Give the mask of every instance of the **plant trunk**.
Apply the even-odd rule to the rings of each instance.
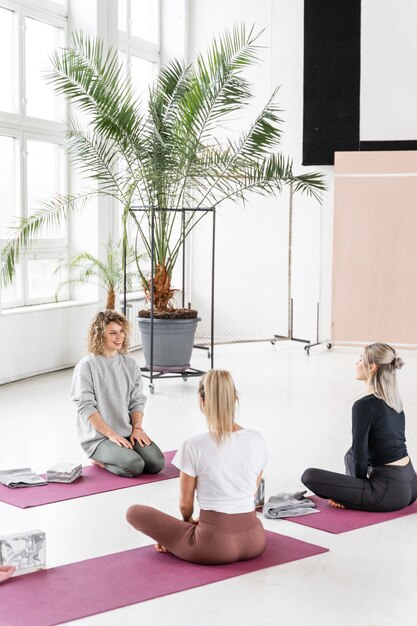
[[[106,308],[112,310],[116,309],[115,308],[115,305],[116,295],[114,291],[115,290],[109,290],[107,293],[107,297]]]
[[[153,279],[154,291],[154,309],[158,311],[167,311],[173,308],[170,303],[174,295],[175,291],[171,286],[171,279],[165,265],[157,265],[155,275]],[[147,281],[145,288],[145,292],[148,302],[151,298],[151,281]]]

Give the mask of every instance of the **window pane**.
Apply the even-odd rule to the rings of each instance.
[[[126,78],[128,74],[127,65],[127,54],[123,51],[119,50],[118,55],[119,65],[121,65],[121,71],[122,75],[121,78],[124,79]]]
[[[19,179],[18,140],[12,137],[0,136],[0,194],[0,239],[7,239],[10,235],[9,227],[13,218],[20,215],[20,207],[18,199]]]
[[[56,259],[34,259],[28,260],[28,295],[29,301],[34,301],[45,300],[54,301],[60,282],[66,280],[61,272],[54,273],[57,268],[63,261],[55,258]],[[58,293],[60,301],[63,298],[64,291]]]
[[[27,115],[40,118],[62,121],[64,110],[63,98],[55,95],[51,86],[47,84],[44,75],[51,65],[49,57],[56,48],[62,46],[64,42],[64,33],[62,28],[58,28],[27,17],[26,22],[26,85]]]
[[[15,16],[13,12],[0,7],[0,106],[0,110],[10,112],[16,112],[18,96],[17,94],[18,76],[18,58],[16,37],[15,35],[14,20]]]
[[[15,277],[11,286],[4,287],[3,285],[1,288],[1,304],[3,308],[10,307],[16,305],[21,302],[22,298],[22,285],[21,268],[20,264],[17,264],[16,267]]]
[[[28,215],[38,210],[42,201],[50,202],[53,197],[56,193],[65,193],[65,154],[61,145],[39,141],[27,140],[27,178],[28,200]],[[43,229],[39,236],[41,238],[53,239],[65,237],[65,224],[61,223],[60,225],[49,229]]]
[[[131,60],[131,76],[134,87],[137,94],[140,99],[148,100],[148,91],[149,87],[153,82],[156,76],[156,63],[151,62],[132,55]]]
[[[132,35],[158,44],[159,39],[158,26],[158,0],[131,0],[131,21],[132,19],[131,29]]]
[[[118,29],[121,31],[126,32],[127,30],[127,0],[118,0]]]

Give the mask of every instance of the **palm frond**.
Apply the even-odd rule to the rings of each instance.
[[[100,134],[102,140],[109,140],[115,144],[129,166],[141,164],[146,151],[143,144],[147,133],[147,124],[143,122],[142,116],[130,79],[124,78],[118,58],[117,50],[111,50],[105,55],[102,42],[94,37],[87,36],[82,33],[74,33],[70,48],[57,50],[51,57],[52,69],[46,75],[47,81],[52,85],[56,92],[62,94],[81,111],[88,115],[93,132]]]
[[[77,209],[81,210],[90,198],[97,195],[97,191],[74,195],[64,195],[58,194],[48,203],[45,202],[41,203],[41,208],[28,217],[16,218],[17,224],[10,227],[10,236],[1,251],[0,260],[0,274],[1,282],[5,285],[11,284],[13,280],[16,266],[20,257],[21,251],[27,249],[43,230],[51,230],[60,226],[67,216],[69,212]]]
[[[112,141],[103,139],[99,134],[90,134],[82,129],[77,122],[71,119],[67,132],[68,141],[67,145],[72,161],[86,177],[100,181],[100,188],[102,192],[106,191],[112,194],[120,196],[122,202],[125,198],[125,184],[126,176],[120,173],[119,152]]]
[[[274,195],[281,192],[284,186],[292,185],[295,192],[305,193],[321,201],[323,193],[327,189],[322,174],[314,172],[298,175],[293,175],[291,159],[276,152],[258,161],[241,162],[235,161],[235,186],[233,191],[225,196],[219,197],[214,206],[227,199],[238,199],[245,201],[249,193],[257,193],[261,195]],[[240,166],[240,176],[237,174]]]

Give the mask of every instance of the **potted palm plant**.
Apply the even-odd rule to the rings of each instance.
[[[260,34],[241,25],[216,38],[205,56],[199,55],[193,65],[175,59],[162,68],[144,103],[138,100],[129,80],[122,75],[117,50],[105,52],[100,41],[82,33],[74,34],[69,48],[56,51],[52,58],[52,68],[47,77],[57,93],[64,95],[73,108],[87,115],[89,121],[86,129],[74,120],[69,120],[68,137],[70,156],[88,179],[98,181],[98,187],[75,196],[56,197],[50,204],[20,223],[2,252],[2,273],[6,281],[11,280],[20,249],[26,247],[41,229],[65,218],[69,211],[93,195],[102,194],[113,197],[122,207],[122,233],[126,242],[130,221],[135,225],[137,238],[150,258],[153,251],[153,277],[138,269],[147,298],[153,293],[153,311],[155,318],[180,317],[183,312],[173,307],[172,273],[183,243],[200,219],[195,211],[207,206],[214,208],[228,200],[243,204],[251,193],[278,195],[285,185],[292,185],[295,192],[307,193],[319,198],[325,187],[322,173],[294,174],[291,160],[278,152],[281,135],[281,124],[275,90],[248,128],[232,138],[220,138],[219,130],[231,115],[235,117],[253,97],[253,87],[244,76],[244,70],[258,61],[259,46],[257,42]],[[184,228],[175,228],[175,212],[167,209],[187,209]],[[154,247],[151,251],[151,224],[154,219]],[[142,213],[138,214],[132,207],[142,206]],[[155,363],[163,368],[165,363]]]

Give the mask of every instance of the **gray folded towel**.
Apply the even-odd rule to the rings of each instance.
[[[35,473],[31,468],[17,468],[19,469],[1,470],[0,473],[0,483],[10,488],[29,487],[46,485],[47,481],[43,478]]]
[[[319,512],[314,502],[304,497],[306,490],[293,493],[289,493],[281,492],[274,496],[270,497],[263,507],[263,514],[265,518],[272,519],[277,519],[304,515]]]

